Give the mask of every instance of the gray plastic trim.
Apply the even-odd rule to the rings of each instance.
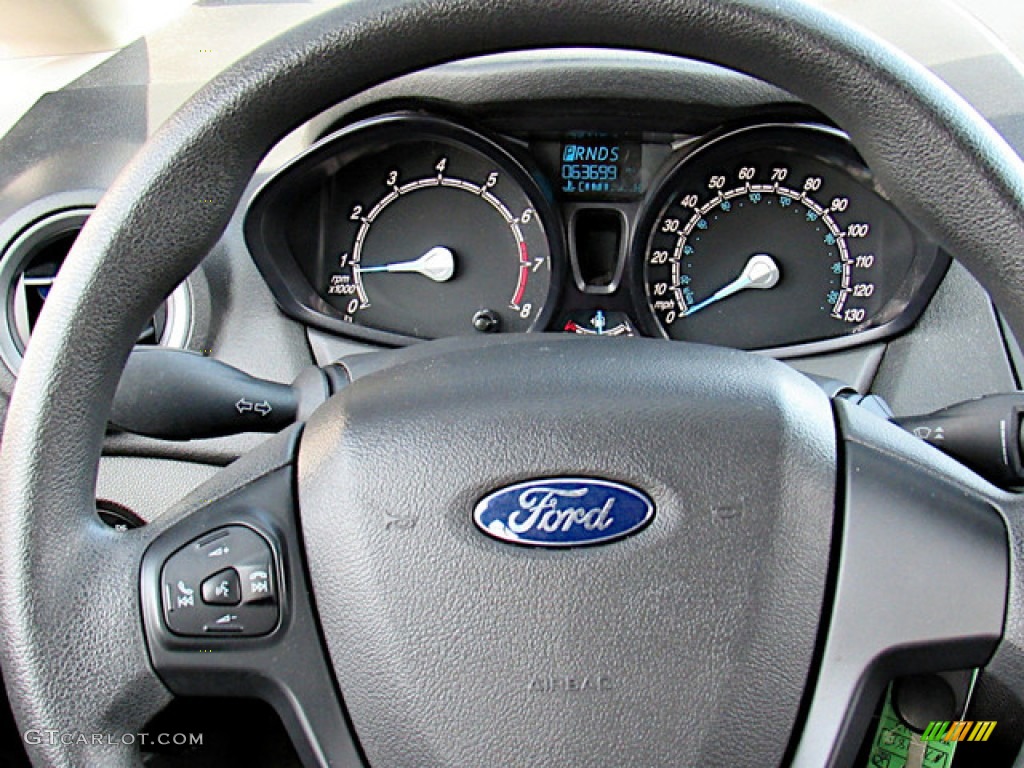
[[[166,325],[159,342],[161,346],[183,349],[187,348],[191,338],[193,325],[192,308],[192,293],[189,283],[185,280],[168,297],[166,304]]]
[[[837,352],[809,357],[794,357],[783,361],[803,373],[813,376],[821,376],[849,384],[862,394],[868,394],[886,350],[885,343],[875,343]]]
[[[96,489],[97,499],[114,502],[127,508],[147,522],[155,520],[167,511],[172,504],[193,491],[220,471],[220,467],[199,463],[152,458],[121,456],[105,456],[100,461]]]
[[[598,113],[606,113],[608,100],[636,100],[650,105],[657,104],[667,123],[676,129],[679,123],[713,124],[708,114],[733,114],[737,116],[770,104],[810,116],[813,110],[782,89],[767,82],[711,63],[637,50],[592,47],[547,47],[487,54],[452,61],[397,77],[355,95],[314,117],[296,131],[302,147],[313,144],[359,114],[381,109],[381,105],[415,101],[421,103],[444,103],[462,110],[470,110],[493,129],[492,112],[496,97],[510,105],[568,102],[586,103]]]
[[[897,415],[906,416],[934,411],[952,404],[979,396],[1010,391],[1016,388],[1016,381],[989,294],[960,263],[954,262],[928,308],[911,333],[890,341],[872,386],[873,392],[885,398]]]

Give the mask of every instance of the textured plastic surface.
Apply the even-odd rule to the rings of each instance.
[[[1004,392],[1017,388],[1000,334],[1000,329],[989,296],[960,263],[954,262],[928,308],[910,333],[890,341],[871,388],[885,398],[899,417],[928,412],[981,395]]]
[[[145,521],[152,521],[165,513],[170,505],[184,497],[219,471],[218,467],[204,464],[137,457],[107,457],[101,459],[95,492],[98,499],[110,501],[128,508]]]

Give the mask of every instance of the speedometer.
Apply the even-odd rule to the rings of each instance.
[[[890,324],[906,308],[919,264],[920,242],[912,228],[879,194],[867,169],[838,134],[821,127],[753,127],[719,138],[694,151],[666,176],[649,206],[639,242],[643,286],[653,332],[675,339],[705,342],[747,349],[767,349],[850,336]]]

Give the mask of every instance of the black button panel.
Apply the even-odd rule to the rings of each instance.
[[[267,541],[252,529],[238,525],[218,529],[193,541],[173,554],[163,565],[161,582],[164,616],[167,626],[175,634],[187,636],[257,636],[267,634],[277,625],[279,618],[278,592],[273,551]]]

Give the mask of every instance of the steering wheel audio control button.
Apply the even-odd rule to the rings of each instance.
[[[241,601],[239,574],[234,568],[227,568],[210,577],[203,582],[201,590],[203,602],[209,605],[220,605],[231,606],[238,605]]]
[[[276,603],[276,592],[273,581],[273,570],[269,560],[253,565],[240,566],[241,575],[240,580],[241,596],[246,605],[263,602]]]
[[[227,633],[240,634],[244,634],[244,626],[239,622],[239,617],[236,613],[226,612],[216,618],[212,624],[208,624],[204,626],[204,632],[208,634]]]
[[[256,531],[241,525],[231,525],[213,531],[192,541],[172,554],[163,564],[161,580],[164,620],[168,629],[176,635],[190,637],[207,637],[220,634],[245,637],[266,635],[277,626],[280,618],[276,563],[270,543]]]

